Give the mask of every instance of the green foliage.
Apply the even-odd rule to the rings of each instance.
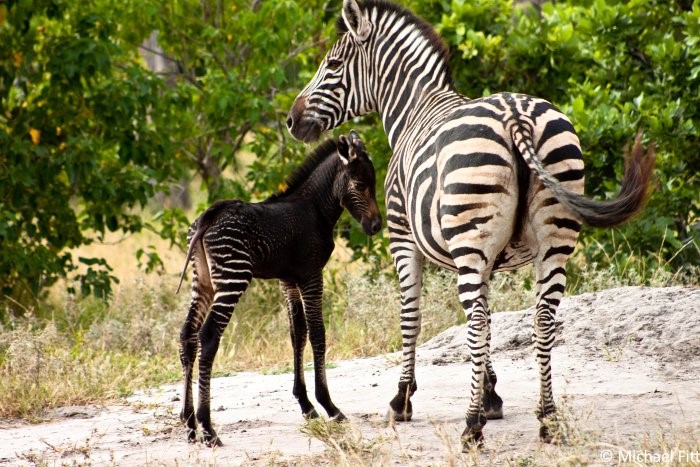
[[[434,23],[453,52],[451,63],[457,87],[468,96],[479,96],[501,91],[521,92],[546,98],[560,107],[572,120],[581,140],[586,166],[586,192],[599,199],[614,196],[623,170],[623,149],[631,142],[636,131],[644,130],[646,142],[657,147],[656,189],[647,208],[638,220],[619,229],[642,255],[651,258],[658,253],[674,267],[690,262],[698,264],[700,193],[700,94],[700,5],[682,1],[666,2],[651,0],[610,1],[605,0],[545,2],[539,10],[527,2],[480,0],[441,2],[442,8],[421,8],[421,13]],[[615,253],[614,230],[584,229],[581,237],[587,259],[603,262]]]
[[[84,265],[88,271],[80,274],[81,291],[102,296],[109,292],[112,279],[108,265],[102,260],[79,258],[78,265],[66,250],[101,239],[107,231],[137,232],[144,226],[141,217],[132,213],[132,208],[143,207],[163,184],[180,172],[178,160],[172,157],[172,142],[168,137],[174,122],[170,109],[182,99],[174,92],[164,87],[163,82],[136,62],[135,51],[119,49],[115,35],[119,28],[113,17],[73,2],[37,1],[0,4],[0,97],[0,272],[1,294],[19,303],[29,303],[44,288]]]
[[[224,197],[261,198],[279,189],[287,173],[304,155],[303,145],[289,140],[284,125],[287,107],[302,82],[296,78],[302,69],[311,70],[322,56],[318,45],[324,24],[315,17],[323,12],[322,5],[308,2],[237,2],[191,1],[138,0],[122,2],[95,0],[84,2],[37,0],[0,4],[0,103],[0,243],[0,286],[6,303],[25,305],[34,301],[43,290],[61,278],[77,274],[82,292],[106,297],[114,280],[105,261],[86,258],[76,261],[68,250],[103,239],[106,232],[121,231],[128,235],[148,227],[182,248],[189,220],[181,209],[159,209],[151,224],[140,213],[157,192],[165,191],[184,175],[199,174],[211,201]],[[140,250],[136,259],[147,270],[158,270],[162,264],[157,252]],[[165,60],[166,67],[150,72],[140,53],[151,52]],[[163,50],[151,50],[141,44],[154,31],[159,31],[158,42]],[[238,158],[246,151],[257,156],[249,169]]]
[[[260,200],[280,188],[287,175],[309,149],[289,137],[283,122],[295,96],[312,75],[334,37],[333,24],[339,12],[340,0],[229,1],[199,0],[88,0],[30,0],[0,3],[0,255],[0,286],[7,303],[29,304],[60,278],[76,279],[83,293],[106,296],[115,280],[107,262],[69,252],[115,231],[131,234],[147,227],[181,248],[190,218],[182,209],[153,205],[152,198],[184,178],[201,181],[207,204],[222,197]],[[685,263],[698,263],[700,143],[700,6],[687,1],[601,0],[545,2],[540,8],[510,0],[404,0],[404,4],[435,25],[451,49],[451,63],[457,87],[470,97],[508,90],[540,96],[551,100],[570,116],[579,133],[586,158],[588,193],[600,199],[613,196],[623,168],[622,152],[638,129],[644,130],[647,143],[658,146],[657,188],[640,220],[619,229],[642,257],[657,258],[673,271]],[[366,237],[348,215],[342,218],[337,232],[353,248],[353,258],[372,258],[374,276],[388,264],[387,237]],[[382,181],[391,154],[377,117],[371,116],[336,128],[335,135],[355,127],[362,134]],[[589,261],[605,264],[616,248],[611,230],[583,230],[582,251]],[[159,272],[163,266],[157,250],[146,248],[133,252],[142,269]],[[143,55],[162,59],[161,67],[147,66]],[[157,31],[158,49],[143,43]],[[150,220],[143,214],[148,202],[155,212]]]
[[[179,111],[183,124],[182,131],[175,136],[179,149],[188,160],[190,167],[202,177],[210,201],[224,197],[258,198],[277,190],[294,161],[301,157],[301,144],[289,144],[284,122],[291,93],[302,83],[297,78],[300,69],[319,59],[319,50],[316,46],[323,26],[311,12],[322,8],[320,2],[253,2],[241,0],[226,2],[191,0],[168,1],[160,0],[139,0],[119,4],[118,8],[141,18],[138,34],[131,31],[124,37],[137,47],[151,31],[158,31],[157,40],[163,52],[154,51],[163,57],[168,65],[162,72],[172,85],[187,97],[184,108]],[[242,151],[253,152],[257,157],[247,171],[238,157]],[[233,179],[225,179],[221,174],[228,169],[233,169]]]

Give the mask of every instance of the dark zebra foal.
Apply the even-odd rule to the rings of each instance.
[[[192,224],[188,237],[189,246],[185,268],[193,260],[192,300],[180,337],[180,355],[184,378],[184,397],[181,419],[188,426],[188,439],[195,442],[197,421],[202,425],[202,440],[208,445],[222,445],[212,426],[210,412],[210,382],[212,365],[222,335],[240,298],[253,278],[279,279],[289,309],[290,333],[294,351],[294,393],[306,418],[319,417],[307,394],[303,370],[303,353],[308,334],[313,353],[315,376],[315,397],[331,418],[342,420],[346,416],[331,402],[325,374],[325,332],[322,314],[322,270],[334,249],[333,230],[344,208],[361,224],[365,233],[372,235],[381,230],[382,222],[375,195],[375,174],[373,166],[358,135],[352,130],[349,135],[322,143],[287,180],[287,189],[260,203],[248,203],[237,200],[217,201]],[[192,373],[198,345],[200,349],[199,360],[199,404],[195,419],[192,390]]]

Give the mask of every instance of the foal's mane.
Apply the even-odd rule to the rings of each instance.
[[[338,142],[334,139],[328,139],[318,145],[292,173],[286,178],[285,183],[286,187],[282,190],[272,195],[263,202],[267,202],[283,198],[291,194],[301,186],[322,163],[338,150]]]
[[[431,24],[416,15],[409,9],[399,5],[383,0],[359,0],[358,4],[361,10],[371,12],[372,9],[376,7],[378,14],[376,15],[380,18],[386,15],[395,14],[397,18],[404,18],[407,24],[413,25],[429,43],[433,50],[437,53],[441,60],[441,64],[447,78],[451,84],[452,76],[448,63],[450,53],[448,48],[444,41]],[[339,16],[336,21],[336,32],[339,34],[346,34],[348,30],[342,16]]]

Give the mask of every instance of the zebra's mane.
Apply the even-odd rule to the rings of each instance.
[[[338,150],[338,142],[334,139],[328,139],[317,146],[305,159],[285,180],[285,189],[273,194],[264,201],[265,202],[276,200],[288,196],[306,182],[314,171],[327,159]]]
[[[431,24],[416,15],[408,9],[402,6],[383,0],[367,0],[358,3],[361,10],[371,12],[372,8],[377,8],[377,17],[380,18],[386,15],[395,14],[397,18],[404,18],[406,23],[414,26],[428,42],[430,46],[439,56],[442,68],[449,83],[452,84],[452,75],[448,63],[450,53],[448,48],[442,39]],[[343,34],[349,32],[341,14],[336,21],[336,33]]]

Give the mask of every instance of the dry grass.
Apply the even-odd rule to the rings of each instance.
[[[575,400],[570,396],[564,396],[558,401],[559,412],[557,418],[549,423],[555,438],[554,444],[537,444],[526,449],[514,451],[507,441],[489,437],[484,448],[474,448],[467,452],[462,452],[457,429],[442,423],[433,424],[434,434],[441,446],[438,461],[434,456],[422,456],[419,449],[408,449],[397,432],[385,424],[360,427],[349,421],[341,424],[320,419],[308,422],[301,430],[307,436],[321,441],[327,448],[324,454],[295,459],[293,464],[366,466],[395,464],[408,465],[426,465],[422,459],[429,458],[428,465],[465,466],[494,465],[523,466],[637,465],[694,466],[700,462],[700,426],[665,429],[658,428],[634,437],[624,437],[596,427],[598,422],[594,421],[595,411],[593,407],[576,407]],[[661,462],[650,462],[656,455]],[[646,455],[647,461],[638,462]]]
[[[176,342],[171,331],[175,322],[173,314],[161,311],[175,307],[171,297],[159,294],[160,288],[148,286],[142,281],[137,281],[129,287],[121,287],[110,304],[106,304],[93,298],[76,300],[74,296],[65,294],[61,302],[53,304],[53,319],[47,320],[31,314],[11,322],[0,334],[0,416],[26,418],[30,420],[42,419],[47,409],[60,406],[99,403],[125,395],[138,387],[149,386],[173,380],[180,372],[170,355],[176,354]]]
[[[82,254],[106,257],[120,281],[111,300],[106,303],[91,298],[79,299],[65,292],[65,286],[55,288],[39,310],[27,310],[24,317],[11,320],[0,328],[0,416],[39,420],[51,407],[102,402],[130,393],[136,389],[180,380],[180,368],[177,351],[179,330],[187,311],[188,293],[173,294],[185,254],[177,250],[169,250],[164,242],[150,233],[125,238],[115,237],[100,245],[90,245]],[[374,355],[399,350],[401,346],[398,282],[391,268],[371,279],[362,263],[347,263],[348,252],[340,247],[325,270],[324,312],[327,326],[327,361]],[[277,282],[256,280],[243,297],[224,335],[214,366],[215,376],[244,370],[289,371],[292,358],[287,319]],[[572,264],[573,274],[569,290],[576,293],[630,284],[670,285],[679,283],[697,285],[697,267],[671,273],[665,263],[652,270],[639,256],[620,253],[618,257],[609,258],[611,266],[601,269],[594,265]],[[420,342],[424,342],[449,326],[464,322],[465,318],[457,299],[455,273],[428,267],[425,275],[422,299],[423,322]],[[531,267],[512,273],[497,273],[492,279],[490,301],[493,311],[522,309],[534,305],[534,281]],[[132,252],[154,244],[164,262],[164,273],[147,275],[140,271]]]
[[[365,436],[357,426],[349,422],[338,422],[320,418],[307,421],[300,431],[310,438],[318,439],[328,448],[324,454],[305,460],[301,463],[314,465],[325,464],[343,466],[386,465],[391,463],[392,442],[396,437],[378,434],[369,438]]]

